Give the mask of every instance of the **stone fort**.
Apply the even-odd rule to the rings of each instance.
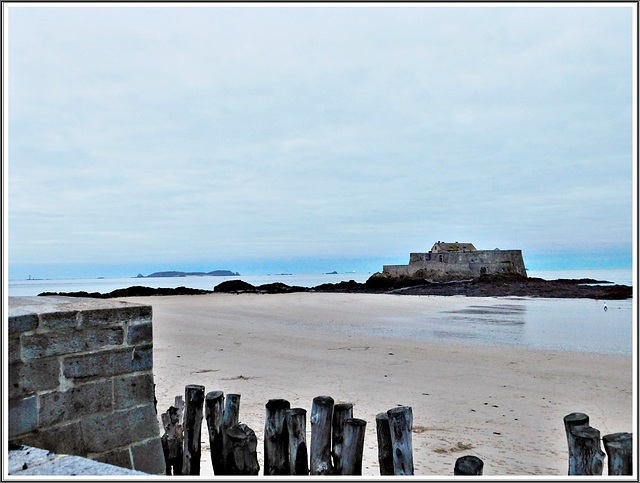
[[[514,274],[527,277],[526,270],[521,250],[501,250],[497,248],[493,250],[477,250],[473,244],[456,242],[448,243],[437,241],[428,253],[410,253],[409,265],[383,265],[383,275],[399,278],[422,278],[437,281],[461,280],[475,278],[485,274],[489,275],[500,274]]]

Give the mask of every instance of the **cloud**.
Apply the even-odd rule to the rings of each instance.
[[[107,260],[200,259],[205,252],[228,256],[348,256],[367,251],[375,255],[430,248],[433,239],[465,239],[483,246],[513,245],[516,230],[525,250],[555,246],[559,240],[576,246],[629,242],[631,233],[632,8],[617,7],[376,7],[122,6],[105,7],[9,7],[9,238],[11,262]]]

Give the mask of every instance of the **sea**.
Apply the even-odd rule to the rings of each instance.
[[[530,297],[493,297],[481,301],[469,297],[461,310],[458,299],[454,308],[426,317],[418,317],[412,320],[396,320],[392,318],[366,330],[371,335],[438,340],[454,342],[549,349],[632,355],[637,337],[637,311],[634,300],[550,299]],[[8,296],[35,296],[45,292],[75,292],[79,291],[107,293],[117,289],[138,285],[159,288],[171,288],[182,287],[211,290],[217,285],[228,280],[242,280],[256,286],[279,281],[291,286],[313,287],[322,284],[353,280],[364,283],[372,273],[350,272],[346,273],[241,275],[237,276],[202,276],[139,278],[54,279],[44,280],[8,280]],[[528,276],[550,280],[586,278],[625,285],[633,285],[632,269],[595,269],[591,270],[528,270]]]

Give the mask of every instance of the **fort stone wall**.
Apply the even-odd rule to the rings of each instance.
[[[451,280],[459,280],[476,278],[484,274],[490,275],[497,274],[516,274],[527,277],[521,250],[497,250],[455,251],[436,253],[411,253],[409,265],[385,265],[382,272],[392,277],[422,278],[436,281]]]
[[[395,278],[408,277],[409,275],[409,265],[383,265],[383,273]]]
[[[102,462],[151,474],[165,474],[165,466],[156,411],[153,373],[152,308],[148,306],[111,300],[59,297],[9,297],[8,328],[9,362],[8,375],[9,419],[9,439],[17,443],[44,449],[57,453],[81,456]]]

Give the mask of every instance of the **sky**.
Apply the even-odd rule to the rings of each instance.
[[[527,268],[584,268],[631,267],[635,235],[634,62],[636,4],[404,4],[261,5],[189,4],[4,4],[5,152],[5,243],[9,278],[92,276],[125,276],[162,270],[231,270],[250,273],[349,271],[380,271],[383,264],[408,263],[410,252],[427,252],[436,241],[472,242],[478,249],[522,249]]]

